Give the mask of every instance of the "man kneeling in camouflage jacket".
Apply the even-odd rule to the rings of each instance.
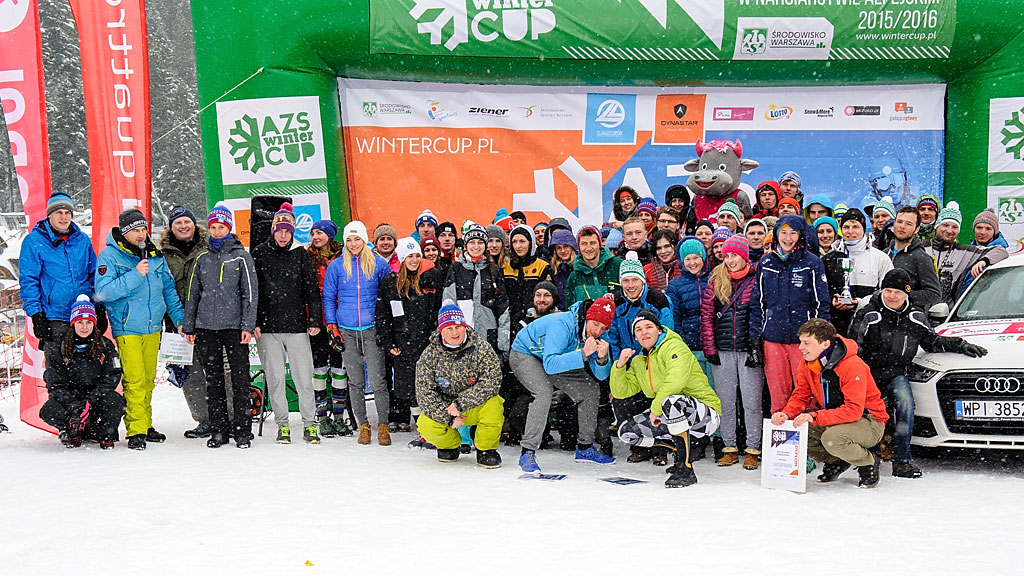
[[[499,468],[502,462],[497,449],[503,424],[503,400],[498,394],[501,382],[500,360],[488,342],[467,325],[463,312],[451,300],[446,300],[438,314],[438,332],[430,337],[430,343],[417,361],[415,385],[418,404],[422,411],[417,420],[418,429],[423,438],[437,447],[438,461],[453,462],[458,459],[461,437],[457,429],[465,425],[477,427],[474,442],[477,448],[477,465],[486,468]]]

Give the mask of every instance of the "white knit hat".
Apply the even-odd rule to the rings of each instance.
[[[364,242],[369,243],[367,231],[365,225],[359,221],[352,221],[344,227],[343,240],[347,240],[351,236],[356,236],[364,241]]]
[[[413,237],[408,237],[398,240],[395,251],[400,262],[404,261],[408,256],[414,253],[422,255],[422,252],[419,244]]]

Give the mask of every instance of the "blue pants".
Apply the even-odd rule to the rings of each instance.
[[[910,383],[906,376],[901,375],[894,378],[889,382],[887,387],[882,390],[883,395],[891,399],[892,413],[894,421],[893,439],[894,459],[898,462],[909,462],[911,458],[911,440],[914,421],[915,404]]]

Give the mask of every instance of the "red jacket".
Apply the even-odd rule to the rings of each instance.
[[[813,399],[823,408],[813,413],[813,424],[825,426],[855,422],[868,412],[880,423],[884,424],[889,419],[878,389],[865,362],[857,354],[857,344],[853,341],[837,335],[830,348],[831,354],[824,367],[818,361],[802,363],[798,370],[798,376],[793,393],[783,411],[792,419],[804,412]]]

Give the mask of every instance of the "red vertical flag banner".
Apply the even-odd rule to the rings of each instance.
[[[30,227],[43,218],[51,187],[40,29],[37,0],[0,1],[0,100],[11,146],[24,213]],[[43,375],[43,355],[33,334],[26,330],[23,356],[20,411],[22,419],[30,425],[45,429],[51,429],[38,417],[39,407],[46,397]]]
[[[109,230],[117,224],[119,213],[125,209],[138,208],[150,219],[151,215],[151,175],[148,53],[144,0],[68,0],[79,32],[91,180],[93,245],[98,253],[102,250]]]

